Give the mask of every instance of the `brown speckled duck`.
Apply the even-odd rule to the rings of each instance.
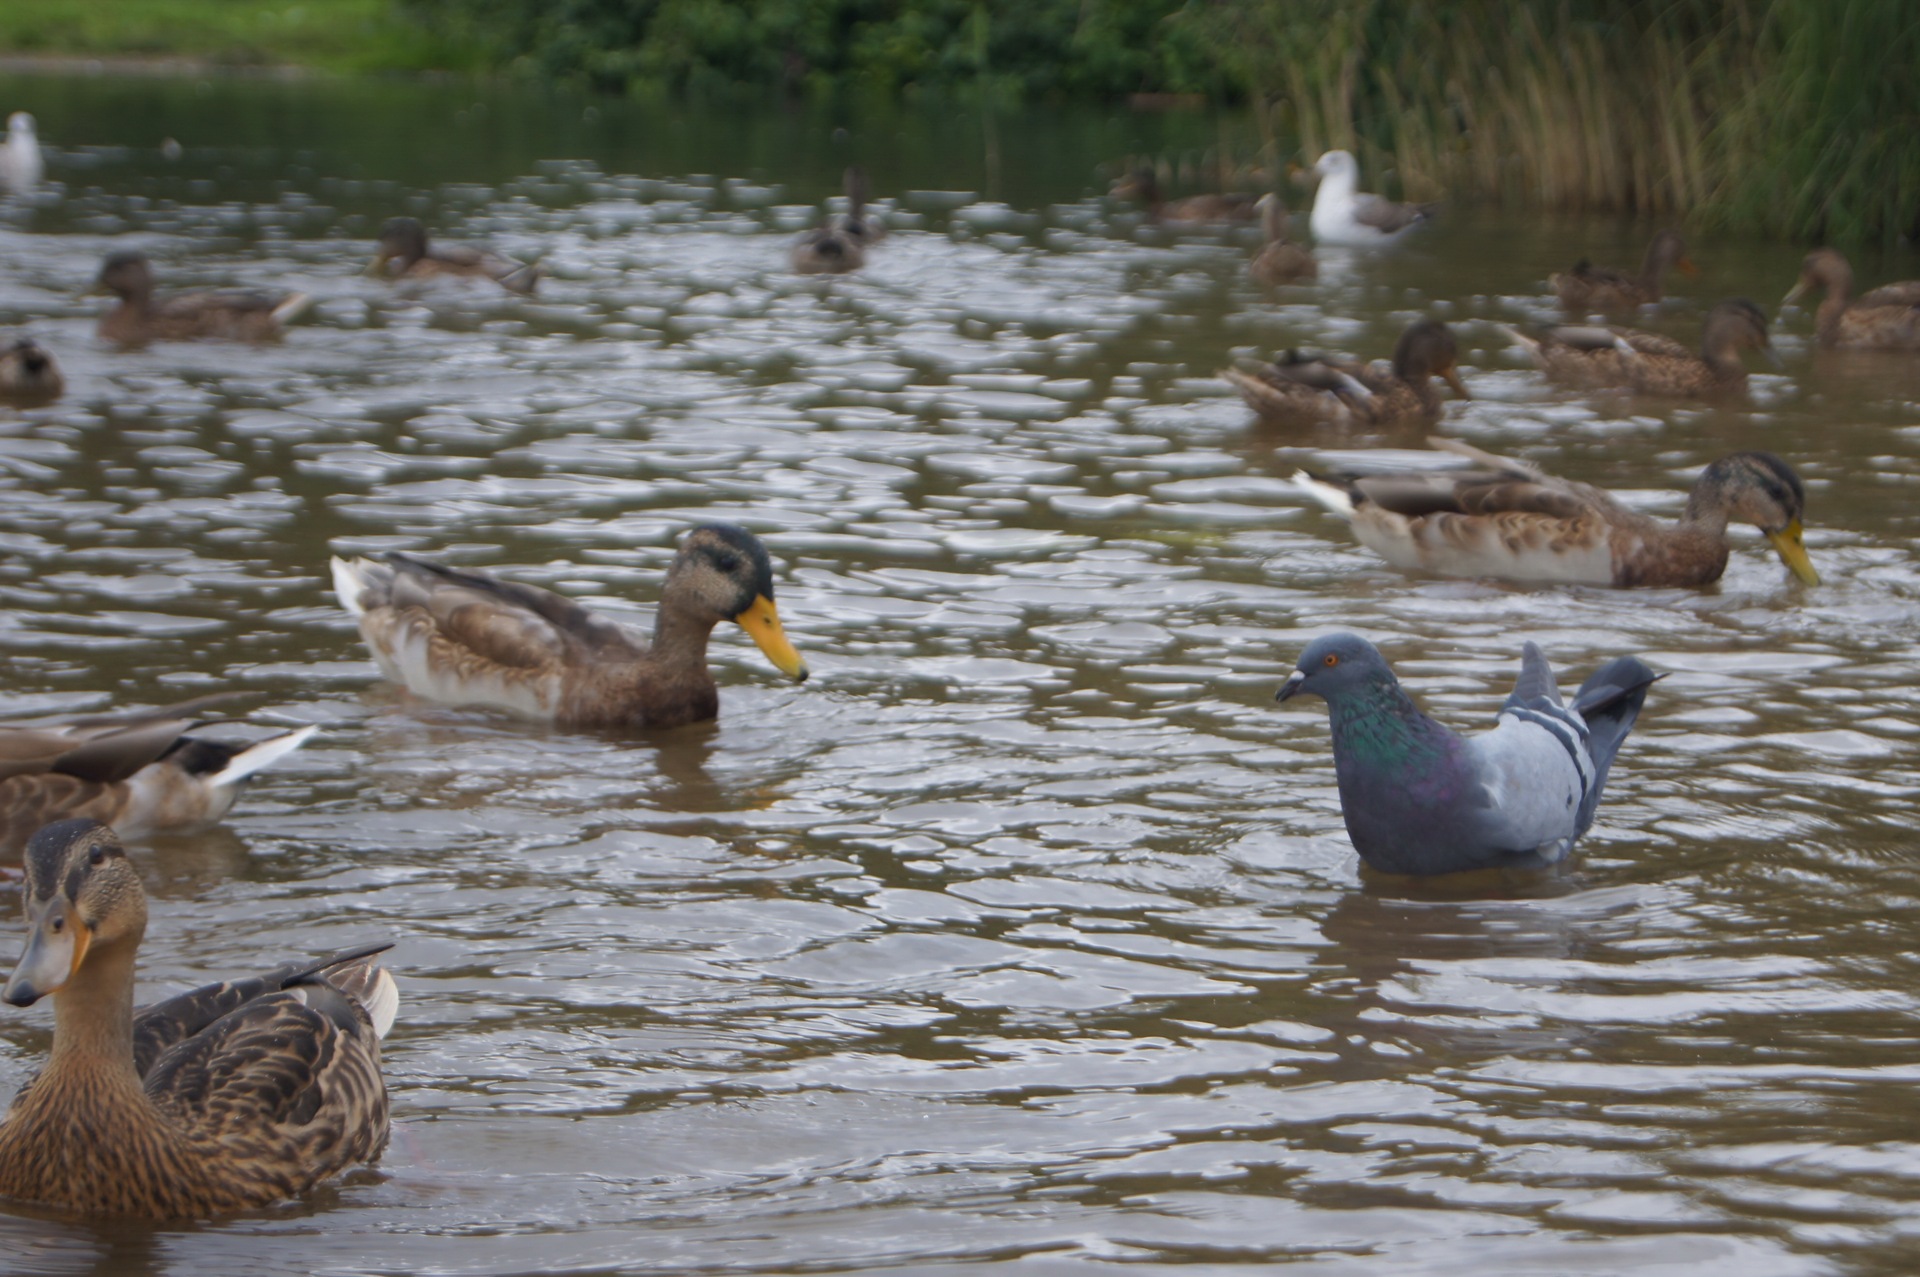
[[[1649,245],[1637,276],[1593,265],[1583,259],[1569,271],[1550,275],[1549,282],[1563,307],[1578,311],[1611,311],[1628,309],[1660,301],[1664,294],[1664,276],[1669,269],[1677,269],[1690,276],[1699,273],[1690,259],[1683,238],[1671,229],[1658,232]]]
[[[1799,280],[1783,301],[1791,303],[1813,290],[1824,290],[1825,295],[1816,312],[1816,334],[1820,346],[1878,349],[1920,349],[1920,281],[1904,281],[1882,286],[1855,298],[1851,297],[1853,281],[1852,269],[1843,254],[1828,247],[1811,251],[1804,260]]]
[[[14,860],[31,832],[60,817],[86,816],[113,826],[123,837],[141,838],[157,831],[210,824],[226,814],[246,780],[303,744],[319,729],[315,725],[256,742],[221,741],[189,734],[205,720],[202,710],[233,699],[236,694],[220,693],[158,709],[27,724],[0,724],[0,860]]]
[[[156,297],[150,264],[143,254],[129,251],[110,254],[104,261],[97,286],[118,296],[121,302],[100,319],[97,332],[103,339],[124,346],[139,346],[155,340],[221,339],[251,342],[277,341],[283,334],[284,326],[307,308],[311,299],[305,294],[275,294],[238,290],[204,291]]]
[[[1440,376],[1461,398],[1471,398],[1457,371],[1457,344],[1446,324],[1426,318],[1411,325],[1398,340],[1391,367],[1343,362],[1290,350],[1272,362],[1248,370],[1226,369],[1219,374],[1238,389],[1248,405],[1263,418],[1277,422],[1349,424],[1382,426],[1432,422],[1441,414],[1441,400],[1430,379]]]
[[[1761,529],[1785,566],[1807,585],[1820,582],[1803,546],[1804,485],[1792,468],[1771,452],[1740,452],[1719,459],[1700,473],[1680,520],[1669,524],[1630,509],[1602,489],[1554,477],[1528,462],[1499,457],[1454,440],[1433,439],[1432,446],[1470,458],[1478,469],[1371,473],[1330,482],[1299,472],[1294,481],[1311,497],[1348,522],[1361,542],[1397,567],[1460,576],[1491,576],[1509,580],[1621,587],[1701,587],[1720,579],[1729,558],[1727,524],[1737,518]]]
[[[1257,206],[1261,214],[1265,243],[1249,265],[1249,273],[1257,281],[1272,287],[1316,278],[1318,273],[1316,260],[1309,248],[1289,240],[1286,227],[1287,209],[1276,194],[1270,193],[1259,198]]]
[[[398,989],[371,957],[388,946],[287,966],[263,976],[205,987],[132,1013],[135,959],[148,917],[141,881],[114,834],[96,821],[62,820],[36,833],[28,847],[24,898],[29,938],[3,994],[16,1007],[55,997],[55,1027],[49,1063],[19,1091],[0,1126],[0,1195],[86,1216],[192,1220],[255,1208],[301,1193],[351,1166],[377,1159],[389,1139],[388,1099],[380,1070],[380,1041],[398,1010]]]
[[[705,660],[710,631],[723,620],[739,623],[780,671],[804,682],[807,666],[784,635],[774,603],[771,563],[760,541],[741,527],[717,523],[699,525],[685,538],[663,584],[652,640],[552,592],[395,552],[373,559],[332,560],[336,595],[358,624],[382,671],[426,699],[448,704],[489,706],[560,726],[594,728],[672,727],[717,717],[719,692]]]
[[[1702,398],[1734,394],[1745,390],[1748,375],[1740,360],[1741,349],[1759,349],[1776,368],[1779,361],[1770,344],[1765,315],[1750,301],[1731,299],[1717,304],[1706,316],[1702,347],[1698,353],[1667,337],[1626,328],[1597,326],[1565,326],[1532,336],[1509,328],[1508,332],[1553,379],[1577,386],[1620,389],[1648,395]]]
[[[1155,222],[1197,227],[1252,222],[1258,215],[1258,200],[1252,195],[1241,193],[1202,194],[1169,201],[1163,198],[1158,178],[1152,167],[1143,165],[1113,183],[1109,194],[1118,199],[1138,201],[1145,206],[1149,219]]]
[[[446,277],[490,279],[512,292],[529,295],[535,291],[540,276],[539,265],[511,261],[485,250],[463,245],[438,245],[431,243],[424,225],[416,217],[402,216],[389,219],[381,228],[376,254],[368,271],[385,279]]]
[[[19,407],[32,407],[52,402],[64,392],[64,378],[51,353],[31,339],[22,337],[0,346],[0,401]]]
[[[864,171],[857,166],[850,166],[843,172],[843,189],[849,208],[844,215],[829,218],[820,226],[804,232],[794,244],[791,255],[792,268],[800,274],[823,274],[846,273],[860,269],[865,263],[865,250],[884,237],[884,229],[866,210],[866,182]]]

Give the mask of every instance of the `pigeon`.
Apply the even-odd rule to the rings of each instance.
[[[1521,675],[1491,731],[1465,738],[1427,716],[1407,695],[1380,652],[1369,641],[1350,633],[1335,633],[1312,641],[1275,697],[1281,703],[1303,693],[1319,694],[1328,702],[1337,781],[1345,824],[1358,855],[1373,870],[1400,875],[1432,875],[1491,868],[1536,868],[1560,863],[1592,823],[1614,756],[1639,714],[1650,685],[1661,676],[1635,657],[1616,657],[1590,676],[1566,705],[1544,654],[1532,641],[1523,646]]]

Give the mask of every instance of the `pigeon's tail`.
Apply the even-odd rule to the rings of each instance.
[[[1612,760],[1634,725],[1652,683],[1663,677],[1635,657],[1618,657],[1604,665],[1585,680],[1574,697],[1572,707],[1582,717],[1588,728],[1588,749],[1595,766],[1595,780],[1581,806],[1579,825],[1583,831],[1591,820],[1604,787]]]

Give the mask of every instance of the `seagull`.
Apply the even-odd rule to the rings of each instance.
[[[7,138],[4,145],[0,145],[0,184],[15,192],[23,192],[38,184],[44,174],[44,163],[36,132],[34,117],[27,112],[15,112],[9,117]]]
[[[1314,167],[1321,179],[1310,217],[1310,228],[1317,243],[1355,247],[1380,247],[1396,242],[1407,230],[1433,216],[1437,205],[1400,203],[1357,191],[1358,165],[1352,153],[1338,149],[1323,154]]]

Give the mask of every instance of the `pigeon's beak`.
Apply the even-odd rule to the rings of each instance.
[[[1290,674],[1276,694],[1275,699],[1276,703],[1284,703],[1300,692],[1307,675],[1303,671],[1295,670]]]

